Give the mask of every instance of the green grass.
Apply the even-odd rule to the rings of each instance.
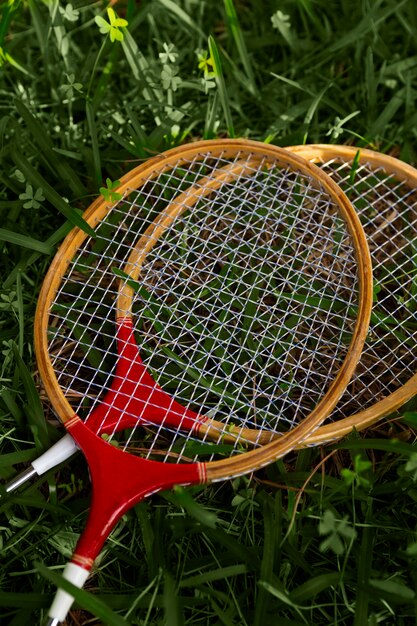
[[[114,9],[129,22],[122,41],[111,42],[94,21],[96,15],[106,18],[106,3],[74,0],[72,5],[44,0],[0,2],[0,352],[0,476],[7,480],[57,437],[56,422],[40,398],[33,349],[33,316],[41,282],[56,247],[74,224],[86,228],[80,214],[105,185],[155,153],[193,139],[225,136],[250,137],[284,146],[305,142],[349,142],[390,152],[416,163],[417,4],[411,0],[327,1],[226,0],[201,2],[164,0],[118,2]],[[77,606],[67,624],[208,625],[282,626],[410,626],[417,623],[417,537],[416,533],[417,465],[413,442],[416,417],[410,402],[405,419],[325,449],[311,449],[289,457],[252,477],[208,487],[153,496],[126,515],[111,537],[85,590],[77,593]],[[54,586],[84,524],[89,495],[88,474],[80,457],[20,493],[0,499],[0,623],[16,626],[41,623],[52,598]]]

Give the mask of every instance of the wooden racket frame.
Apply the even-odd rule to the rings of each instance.
[[[353,429],[360,431],[372,425],[379,420],[395,412],[417,393],[417,372],[401,387],[385,398],[377,402],[370,407],[351,416],[321,426],[303,442],[296,447],[302,447],[325,444],[343,437],[350,433]],[[332,159],[352,163],[358,152],[360,153],[359,164],[370,164],[373,168],[382,167],[386,173],[390,174],[417,190],[417,170],[411,166],[393,157],[370,150],[349,146],[313,144],[307,145],[294,146],[286,149],[318,165]]]
[[[266,144],[247,140],[226,139],[202,141],[172,149],[147,161],[123,177],[116,191],[123,195],[137,189],[166,169],[171,169],[173,164],[181,165],[182,160],[185,164],[201,153],[210,153],[213,157],[234,158],[239,151],[250,155],[251,159],[268,159],[284,166],[290,166],[302,174],[309,176],[325,189],[337,204],[353,240],[358,266],[359,293],[358,314],[349,349],[337,375],[329,387],[325,395],[309,416],[288,433],[266,445],[229,458],[205,463],[205,481],[209,482],[239,475],[255,470],[284,455],[299,445],[319,427],[331,412],[350,380],[360,356],[367,333],[372,305],[372,271],[370,255],[364,231],[353,208],[340,188],[316,165],[287,150]],[[51,304],[69,264],[82,243],[90,235],[75,227],[65,239],[53,260],[47,273],[40,293],[35,318],[35,350],[40,374],[48,396],[57,414],[69,432],[74,422],[79,421],[59,385],[48,352],[48,323]],[[100,196],[92,203],[83,216],[87,223],[94,229],[114,205]]]

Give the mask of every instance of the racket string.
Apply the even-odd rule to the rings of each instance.
[[[114,270],[123,270],[134,245],[149,238],[153,247],[144,261],[134,309],[140,308],[140,328],[135,328],[139,351],[150,373],[164,386],[183,404],[223,422],[225,432],[233,424],[277,431],[294,426],[317,403],[345,355],[354,324],[357,290],[354,254],[344,224],[320,189],[297,173],[275,170],[264,163],[199,199],[191,211],[179,217],[158,237],[143,234],[148,226],[162,224],[180,191],[185,194],[203,176],[215,182],[219,169],[242,162],[240,153],[234,160],[205,157],[193,173],[178,170],[164,172],[138,190],[131,190],[96,228],[96,242],[88,241],[71,265],[55,300],[62,311],[52,313],[58,320],[51,343],[53,362],[61,386],[69,393],[81,388],[88,400],[74,404],[74,410],[87,419],[112,383],[118,355],[114,334],[119,277]],[[149,438],[147,455],[158,453],[162,435],[167,457],[186,454],[196,434],[159,424],[144,433],[141,421],[139,439]],[[162,312],[163,334],[155,330],[154,314],[149,313],[155,299]],[[242,327],[247,335],[251,334],[256,346],[242,344]],[[81,328],[73,348],[63,350],[77,328]],[[211,289],[197,310],[192,299]],[[194,369],[204,366],[204,377],[197,386]],[[137,435],[133,427],[126,444],[132,446]],[[220,398],[214,385],[221,382],[226,390]],[[211,342],[216,345],[207,358],[204,347]],[[245,446],[244,436],[234,447]],[[262,289],[262,299],[256,298],[256,291]],[[153,407],[151,396],[144,408]],[[256,362],[262,363],[261,371],[256,370]],[[226,269],[230,255],[234,262]]]
[[[146,267],[142,271],[142,279],[149,289],[150,287],[146,279],[146,272],[154,276],[161,273],[158,268],[162,265],[160,259],[157,259],[155,263],[158,269],[154,272]],[[175,241],[171,247],[172,250],[178,250],[178,243]],[[164,322],[164,329],[170,326],[170,320]],[[178,274],[178,263],[174,263],[175,273]],[[207,326],[204,334],[205,336],[211,334]],[[165,265],[168,264],[171,259],[167,260],[166,254],[164,257]],[[259,429],[259,424],[252,421],[251,426],[255,426]],[[166,284],[170,284],[172,280],[160,280]],[[307,373],[305,379],[307,382],[308,376],[311,372],[311,366]],[[152,369],[150,361],[146,361],[147,365],[149,365],[151,370],[156,368],[154,366]],[[344,280],[345,273],[340,271],[340,275]],[[294,260],[299,255],[294,254],[291,260]],[[198,230],[200,232],[203,230],[200,224]],[[317,221],[318,210],[314,215]],[[317,263],[317,267],[320,267],[320,263],[321,259]],[[305,337],[308,338],[309,332],[305,333]],[[153,287],[154,292],[157,292],[159,290]],[[327,372],[326,376],[327,380],[330,376]],[[309,315],[305,315],[306,319],[309,319]],[[276,398],[277,396],[276,392],[275,394],[270,394],[271,396],[275,395]],[[222,302],[222,310],[224,310],[224,305]],[[282,399],[282,394],[280,394],[280,402]],[[198,257],[202,256],[201,250]],[[337,327],[338,332],[340,332],[340,327]],[[256,248],[257,241],[253,247]],[[223,289],[221,287],[220,292],[223,292]],[[310,246],[314,249],[314,244]],[[299,317],[303,317],[302,312]],[[334,283],[332,283],[332,287],[334,288]],[[160,292],[160,285],[158,285],[158,286]],[[256,318],[256,311],[255,313],[255,320]],[[274,417],[276,414],[276,409],[275,411]],[[170,295],[168,291],[168,297]],[[183,325],[186,326],[185,322]],[[291,404],[294,405],[293,401]],[[219,363],[219,368],[221,367]],[[227,205],[227,202],[224,203]],[[236,221],[236,218],[233,219]],[[308,224],[307,229],[308,231]],[[224,189],[223,192],[224,194]],[[253,212],[253,207],[252,210]],[[309,229],[312,230],[314,229]],[[148,336],[147,339],[148,341]]]

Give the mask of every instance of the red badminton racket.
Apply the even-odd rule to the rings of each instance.
[[[231,140],[199,143],[172,150],[146,163],[124,178],[118,192],[122,197],[112,202],[96,201],[84,216],[95,231],[94,238],[76,229],[66,239],[49,269],[40,295],[35,324],[35,344],[40,374],[53,408],[89,462],[94,496],[88,522],[64,577],[81,587],[99,551],[118,518],[141,498],[176,484],[202,483],[237,476],[266,465],[300,444],[328,416],[351,377],[366,335],[372,294],[369,254],[361,225],[341,190],[316,167],[283,150],[253,142]],[[50,612],[51,625],[63,620],[73,599],[60,590]]]

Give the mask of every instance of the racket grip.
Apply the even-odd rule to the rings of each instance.
[[[41,476],[49,470],[71,457],[79,449],[71,436],[67,434],[43,454],[31,463],[30,467],[11,481],[5,487],[6,493],[10,493],[14,491],[24,484],[32,478]]]
[[[47,615],[49,619],[46,626],[56,626],[64,621],[73,603],[74,599],[69,593],[61,589],[58,589],[52,604]],[[66,566],[63,572],[63,577],[77,587],[82,588],[89,575],[90,571],[74,563],[70,562]]]

